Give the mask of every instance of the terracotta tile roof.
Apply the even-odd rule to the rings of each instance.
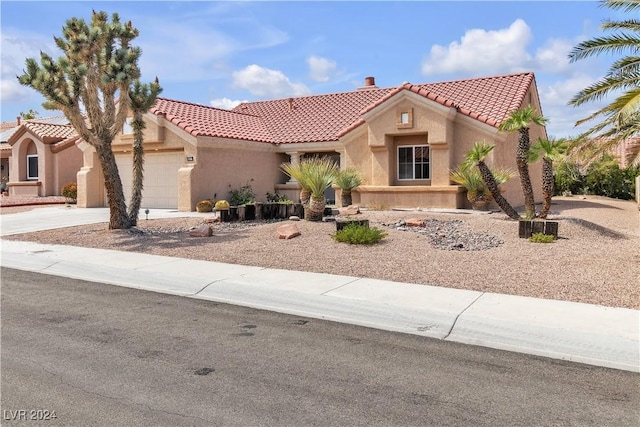
[[[265,142],[273,142],[273,138],[264,124],[263,119],[255,116],[207,106],[162,98],[158,98],[150,112],[157,115],[164,114],[166,119],[195,136],[203,136],[227,138]]]
[[[529,88],[535,79],[533,73],[522,73],[492,77],[486,77],[416,85],[405,83],[391,91],[385,96],[366,108],[362,113],[370,111],[404,90],[408,90],[447,107],[454,107],[462,114],[478,120],[496,128],[506,119],[510,112],[520,107]],[[362,118],[351,124],[340,132],[339,136],[344,135],[365,122]]]
[[[267,101],[244,103],[236,107],[232,111],[251,114],[262,117],[272,136],[274,143],[295,143],[336,141],[341,130],[360,118],[363,110],[393,90],[393,88],[380,89],[376,88],[349,92],[291,98]]]
[[[35,119],[21,120],[21,124],[32,123],[39,123],[58,124],[65,125],[70,123],[65,116],[51,116],[49,117],[37,118]],[[12,122],[2,122],[0,137],[0,142],[5,142],[9,140],[13,133],[17,131],[20,125],[16,120]]]
[[[44,123],[30,121],[24,123],[23,126],[45,142],[57,142],[71,137],[78,134],[71,125],[67,125]]]

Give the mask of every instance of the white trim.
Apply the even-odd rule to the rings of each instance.
[[[26,175],[27,175],[26,179],[29,180],[36,180],[40,177],[38,172],[39,166],[38,155],[36,154],[28,154],[30,155],[26,155]],[[31,174],[30,159],[32,159],[33,158],[37,159],[36,160],[36,174],[35,176]]]
[[[431,170],[432,166],[431,155],[431,148],[429,144],[421,144],[417,145],[398,145],[396,151],[396,161],[395,163],[397,180],[406,182],[409,181],[415,181],[430,180],[432,175]],[[426,147],[428,150],[428,177],[416,178],[415,175],[415,147]],[[399,165],[400,161],[399,150],[402,148],[412,148],[412,178],[401,178]]]

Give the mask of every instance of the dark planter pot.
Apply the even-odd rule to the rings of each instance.
[[[553,235],[556,240],[558,236],[558,227],[559,223],[557,221],[537,220],[519,220],[519,238],[530,238],[534,234],[541,233],[547,235]]]
[[[219,210],[221,223],[222,222],[230,222],[231,220],[230,215],[230,211],[226,209],[222,210]]]
[[[229,208],[229,221],[238,221],[239,219],[238,212],[238,208],[237,206],[233,206]]]
[[[256,216],[256,206],[254,205],[244,205],[242,206],[238,206],[238,220],[240,221],[251,220],[255,220]]]

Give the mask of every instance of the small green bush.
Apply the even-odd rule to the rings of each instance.
[[[341,230],[336,232],[332,236],[336,241],[351,244],[374,244],[380,242],[388,233],[375,227],[368,227],[356,224],[349,224]]]
[[[528,239],[530,242],[537,243],[553,243],[554,241],[554,236],[552,235],[548,235],[541,233],[535,233]]]
[[[239,206],[254,203],[255,199],[255,194],[249,181],[238,189],[229,191],[229,202],[231,206]]]
[[[267,192],[266,195],[267,202],[272,203],[293,203],[286,195],[282,194],[281,194],[276,191],[277,192],[273,193]]]

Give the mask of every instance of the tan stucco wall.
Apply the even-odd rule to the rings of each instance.
[[[180,171],[180,180],[181,196],[179,206],[179,210],[194,210],[198,201],[210,198],[223,199],[228,199],[230,191],[239,189],[246,184],[250,184],[256,196],[256,201],[266,201],[266,193],[275,191],[274,184],[286,182],[286,176],[278,169],[281,163],[289,160],[285,154],[276,152],[274,147],[268,144],[225,141],[211,139],[198,142],[197,150],[190,148],[186,155],[194,155],[194,163],[186,166]],[[188,193],[188,186],[191,186],[191,198],[183,200],[182,193]]]

